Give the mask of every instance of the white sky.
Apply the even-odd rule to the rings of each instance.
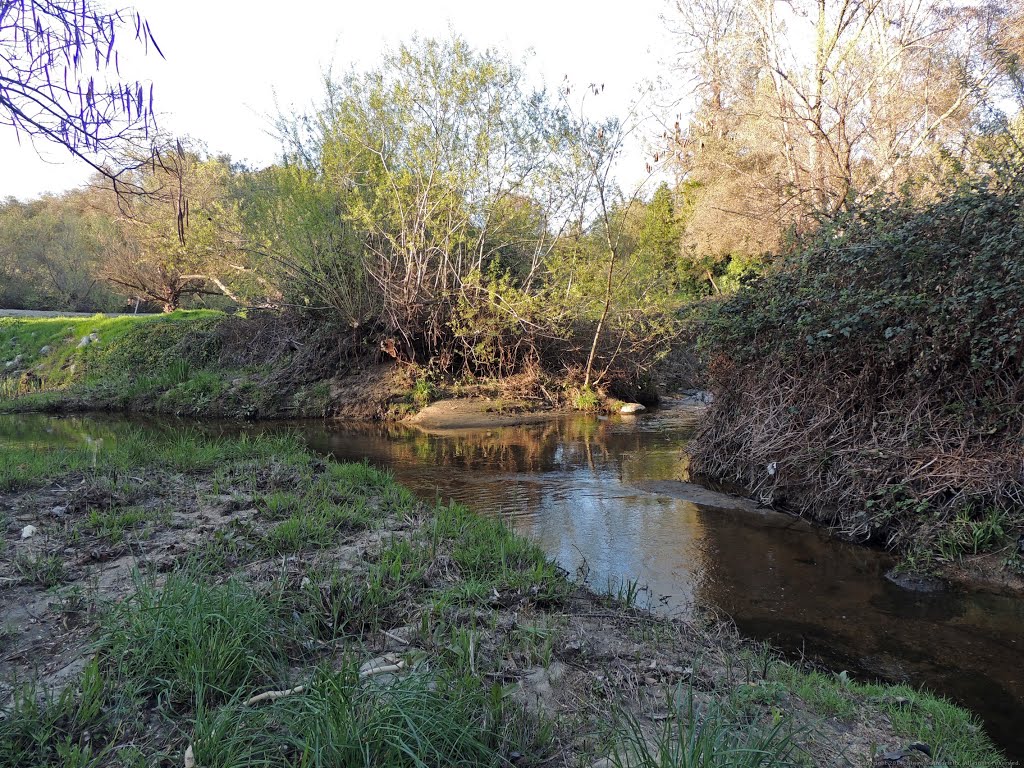
[[[294,104],[301,112],[318,100],[322,91],[321,72],[329,65],[342,72],[352,63],[361,68],[374,66],[382,50],[417,34],[424,37],[461,34],[477,47],[497,46],[517,60],[533,50],[525,65],[528,73],[555,89],[566,75],[580,87],[592,82],[605,84],[605,92],[593,108],[608,113],[622,112],[637,92],[637,85],[660,75],[670,44],[659,15],[667,10],[666,0],[508,0],[355,0],[327,2],[292,0],[281,5],[231,0],[135,0],[134,5],[148,21],[167,60],[152,54],[135,65],[125,66],[124,52],[136,46],[127,28],[121,31],[122,75],[153,81],[160,128],[204,140],[211,151],[226,153],[259,167],[275,160],[279,146],[268,133],[268,116],[275,112],[274,91],[284,109]],[[10,195],[25,198],[78,186],[89,176],[88,166],[67,156],[60,147],[16,143],[12,130],[0,125],[0,199]],[[633,164],[644,164],[638,152]]]

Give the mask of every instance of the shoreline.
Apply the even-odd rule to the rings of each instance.
[[[314,722],[331,714],[320,693],[353,672],[389,668],[379,675],[359,675],[358,691],[372,701],[431,682],[430,707],[484,707],[494,685],[502,685],[504,705],[483,721],[467,713],[482,739],[504,722],[494,755],[506,761],[516,752],[530,765],[607,765],[691,729],[690,705],[732,745],[758,740],[772,750],[824,766],[870,761],[877,752],[905,753],[904,765],[919,765],[910,744],[921,741],[952,764],[1005,765],[963,711],[907,686],[872,685],[786,662],[767,646],[742,640],[729,625],[709,616],[686,620],[659,616],[638,607],[626,584],[615,594],[598,594],[573,583],[532,545],[500,524],[459,507],[424,505],[382,471],[317,458],[286,438],[210,439],[191,436],[150,443],[140,436],[95,457],[89,448],[42,453],[27,449],[8,457],[23,469],[0,468],[0,497],[9,511],[0,597],[6,615],[20,619],[2,642],[12,670],[42,673],[33,690],[70,690],[71,701],[82,703],[84,674],[105,680],[106,705],[83,733],[63,733],[71,742],[118,747],[111,717],[124,710],[117,690],[166,691],[142,705],[142,721],[180,723],[134,735],[144,755],[166,754],[175,762],[191,747],[199,765],[218,765],[203,712],[237,725],[247,738],[222,744],[252,758],[282,749],[273,730],[264,730],[261,712],[290,721],[293,706]],[[244,652],[264,660],[257,668],[234,669],[198,661],[219,650],[213,643],[245,643]],[[183,674],[198,662],[208,684],[229,692],[207,700]],[[152,646],[155,615],[166,633],[204,627],[158,649]],[[256,709],[238,703],[267,691],[291,691],[304,688]],[[226,612],[246,626],[224,633],[210,611]],[[0,721],[0,755],[13,737]],[[307,727],[295,720],[296,739],[312,738]],[[179,666],[185,648],[196,661]]]

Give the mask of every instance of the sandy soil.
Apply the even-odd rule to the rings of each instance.
[[[430,404],[416,414],[403,421],[429,431],[454,431],[523,425],[541,423],[566,414],[564,410],[536,410],[536,405],[523,401],[516,401],[481,399],[461,399],[457,400],[441,400]]]

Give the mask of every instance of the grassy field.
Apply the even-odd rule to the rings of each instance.
[[[616,596],[594,594],[576,586],[536,547],[500,524],[457,506],[422,504],[385,473],[365,465],[339,464],[311,455],[290,437],[215,439],[194,434],[139,432],[82,444],[8,445],[0,455],[0,509],[7,509],[0,563],[0,652],[5,660],[0,727],[0,764],[42,766],[541,766],[866,766],[901,752],[900,765],[994,766],[1005,765],[970,714],[918,690],[853,682],[845,675],[799,668],[712,619],[684,622],[658,617],[631,604],[629,588]],[[927,744],[930,759],[912,743]]]
[[[328,393],[327,385],[288,376],[292,360],[282,352],[281,339],[264,340],[262,349],[254,340],[264,326],[215,311],[180,311],[163,315],[24,318],[0,317],[0,412],[110,410],[189,415],[213,415],[247,418],[324,415]]]

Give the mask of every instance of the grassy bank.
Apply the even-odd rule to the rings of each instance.
[[[904,750],[901,766],[932,763],[912,742],[926,743],[936,765],[1004,765],[968,713],[910,688],[860,684],[839,675],[794,667],[763,647],[744,643],[716,620],[682,621],[659,618],[630,604],[630,589],[613,598],[579,589],[536,548],[498,523],[455,506],[422,504],[386,474],[364,465],[342,465],[313,456],[290,438],[227,439],[138,432],[74,444],[4,446],[0,461],[0,506],[7,514],[0,572],[1,651],[6,663],[0,731],[0,764],[45,766],[250,766],[427,765],[704,766],[863,765]]]
[[[342,363],[333,355],[329,328],[316,331],[291,318],[272,315],[248,319],[205,310],[177,312],[153,316],[21,318],[0,318],[0,412],[106,410],[245,418],[273,418],[287,416],[323,416],[329,409],[331,394],[329,378],[338,374]]]
[[[285,314],[271,313],[248,319],[212,311],[180,311],[162,315],[69,317],[0,317],[0,412],[54,412],[107,411],[253,419],[340,416],[364,420],[408,418],[437,400],[452,399],[492,416],[492,421],[520,422],[534,412],[565,409],[617,411],[622,402],[608,393],[587,392],[534,366],[504,379],[453,377],[426,367],[382,363],[366,344],[341,338],[337,329]],[[657,400],[656,392],[624,389],[618,395],[651,403]],[[453,413],[444,423],[454,427],[468,420]]]

